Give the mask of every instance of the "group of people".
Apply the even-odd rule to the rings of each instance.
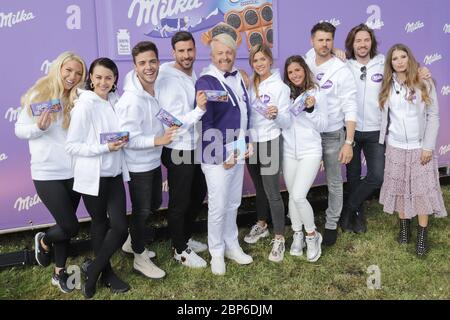
[[[285,210],[279,183],[282,172],[289,192],[289,215],[292,222],[293,237],[290,248],[290,255],[301,256],[305,247],[307,261],[314,262],[320,258],[322,245],[332,246],[336,243],[338,224],[344,232],[364,233],[367,229],[363,208],[364,201],[381,186],[380,201],[388,213],[398,212],[400,219],[399,243],[408,243],[411,237],[410,222],[413,217],[419,217],[416,251],[420,257],[428,251],[427,233],[428,215],[446,216],[439,180],[435,147],[439,124],[437,94],[427,70],[421,70],[410,49],[400,44],[393,46],[385,57],[377,52],[377,42],[373,31],[362,23],[351,30],[346,41],[346,60],[342,51],[334,49],[335,26],[323,21],[311,29],[312,50],[304,58],[296,55],[286,59],[283,76],[273,65],[271,49],[264,44],[251,48],[248,61],[254,73],[251,77],[235,67],[237,44],[227,33],[216,35],[211,41],[211,64],[197,77],[194,68],[196,53],[195,38],[188,32],[178,32],[172,39],[174,61],[160,65],[157,46],[149,41],[139,42],[132,50],[134,68],[126,75],[121,98],[116,92],[119,74],[116,64],[108,58],[97,58],[87,70],[83,60],[74,53],[65,52],[54,61],[48,75],[38,80],[22,99],[23,108],[15,127],[17,137],[29,140],[32,178],[39,196],[56,221],[56,225],[35,235],[35,253],[37,262],[44,267],[50,265],[53,250],[55,266],[51,282],[64,292],[72,291],[65,268],[70,240],[79,230],[76,212],[81,197],[91,218],[91,238],[95,258],[86,260],[81,267],[85,280],[81,289],[86,298],[93,298],[98,281],[116,293],[128,291],[131,287],[114,272],[109,259],[119,249],[134,255],[133,268],[148,278],[161,279],[166,273],[153,263],[156,253],[145,248],[145,223],[150,214],[161,206],[161,163],[166,167],[169,188],[168,223],[175,260],[188,267],[205,268],[208,262],[197,253],[209,250],[211,271],[218,276],[226,273],[225,257],[243,266],[254,261],[240,246],[236,219],[241,200],[245,165],[255,186],[257,221],[244,238],[245,243],[252,244],[269,235],[268,221],[272,221],[274,234],[268,259],[275,262],[282,262],[285,250]],[[320,234],[314,222],[314,213],[307,196],[322,163],[325,167],[328,189],[328,206],[324,231]],[[192,227],[207,193],[208,197],[208,245],[192,239]],[[60,98],[64,107],[60,113],[43,112],[39,117],[32,116],[30,104]],[[100,134],[129,131],[129,140],[101,144]],[[166,127],[156,116],[163,109],[182,122],[181,126]],[[224,91],[228,93],[227,101],[208,100],[206,90]],[[344,205],[341,165],[346,163],[349,195]],[[130,221],[126,218],[126,198],[123,180],[128,183],[132,209]],[[367,175],[361,179],[361,150],[367,160]],[[244,145],[244,152],[228,152],[230,146]]]

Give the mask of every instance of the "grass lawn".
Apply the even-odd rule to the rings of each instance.
[[[368,218],[368,231],[365,235],[340,234],[336,245],[331,248],[324,248],[321,259],[315,263],[308,263],[305,257],[292,257],[288,252],[292,239],[292,231],[287,227],[287,250],[284,261],[278,264],[269,261],[270,241],[269,237],[253,245],[247,245],[241,240],[248,229],[240,229],[241,244],[244,250],[253,256],[254,263],[245,267],[228,261],[226,275],[221,277],[212,274],[209,268],[199,270],[189,269],[178,264],[171,256],[169,240],[161,241],[150,244],[149,248],[157,253],[155,263],[166,271],[168,276],[163,280],[148,280],[132,272],[133,259],[119,252],[114,255],[113,264],[119,275],[130,283],[132,290],[125,294],[115,295],[105,288],[99,287],[94,299],[129,299],[176,300],[219,299],[229,300],[244,299],[288,299],[292,300],[305,299],[450,299],[450,218],[431,219],[429,231],[430,251],[426,258],[418,259],[414,252],[417,219],[413,223],[413,240],[408,246],[400,246],[396,241],[398,230],[398,217],[384,214],[377,201],[370,201],[366,210]],[[52,267],[45,268],[34,266],[0,270],[0,299],[84,299],[79,290],[71,294],[63,294],[50,283]],[[0,253],[12,252],[32,246],[32,232],[0,236]],[[381,288],[377,290],[367,288],[368,267],[373,265],[378,266],[381,272]],[[450,212],[450,186],[443,187],[446,207]],[[68,263],[80,265],[85,257],[69,258]],[[324,216],[320,214],[317,218],[320,231],[323,225]],[[206,234],[200,234],[196,238],[206,241]],[[209,253],[200,254],[209,262]],[[81,234],[86,234],[88,229],[85,225]]]

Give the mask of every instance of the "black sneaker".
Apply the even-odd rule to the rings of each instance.
[[[337,239],[337,230],[335,229],[336,230],[326,229],[325,227],[324,231],[322,244],[326,246],[331,246],[335,244]]]
[[[72,284],[68,284],[69,276],[65,269],[61,269],[58,274],[54,272],[52,276],[52,282],[51,280],[52,285],[57,286],[60,290],[61,292],[66,293],[71,293],[75,288],[76,287]]]
[[[41,244],[41,239],[45,236],[45,232],[40,232],[35,235],[35,258],[37,263],[41,266],[46,267],[50,265],[51,259],[50,252],[45,251]]]
[[[88,259],[82,264],[81,269],[81,271],[85,279],[85,283],[81,284],[81,289],[82,293],[86,299],[92,299],[94,296],[96,292],[96,280],[92,288],[87,286],[86,285],[89,279],[89,271],[88,273],[89,266],[94,262],[90,259]]]
[[[356,212],[353,228],[355,233],[360,234],[366,233],[367,231],[367,225],[365,217],[363,212],[362,211],[360,212]]]
[[[112,269],[110,269],[103,273],[102,274],[101,279],[101,283],[105,286],[110,289],[112,293],[124,293],[130,290],[131,289],[128,283],[127,283],[118,277]]]

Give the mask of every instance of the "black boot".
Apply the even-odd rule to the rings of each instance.
[[[427,227],[423,227],[419,225],[418,228],[417,238],[416,249],[416,253],[419,257],[423,257],[427,253],[429,248],[428,245],[428,239],[427,235],[428,231]]]
[[[96,286],[97,280],[92,274],[92,270],[91,266],[93,262],[91,259],[87,259],[82,265],[81,267],[81,271],[82,273],[85,278],[85,282],[81,285],[81,290],[83,294],[86,299],[92,299],[94,296],[96,292]]]
[[[407,244],[410,240],[411,236],[410,223],[411,222],[410,219],[400,219],[400,228],[398,240],[400,244]]]
[[[345,232],[353,232],[353,222],[354,216],[353,212],[345,208],[342,211],[340,219],[340,226],[342,231]]]
[[[122,293],[126,292],[130,290],[130,288],[129,284],[120,279],[115,273],[110,264],[108,264],[106,268],[103,271],[101,277],[101,283],[110,289],[112,293]]]
[[[366,233],[367,231],[367,226],[365,218],[364,213],[363,211],[357,211],[355,215],[353,227],[354,232],[358,234]]]

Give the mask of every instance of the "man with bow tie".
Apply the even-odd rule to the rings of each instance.
[[[244,163],[243,158],[248,157],[251,152],[251,146],[248,142],[247,131],[249,127],[250,108],[248,94],[244,82],[240,73],[234,66],[236,54],[236,43],[232,37],[227,34],[219,34],[213,38],[210,45],[212,62],[202,73],[196,84],[196,91],[211,90],[228,92],[228,101],[208,101],[206,111],[201,120],[202,124],[202,169],[205,175],[208,189],[208,245],[211,256],[211,269],[213,274],[224,275],[226,271],[224,257],[233,260],[239,264],[249,264],[253,262],[252,257],[244,253],[238,242],[238,230],[236,222],[237,212],[241,202],[244,173]],[[242,146],[247,146],[247,150],[234,150],[234,146]]]

